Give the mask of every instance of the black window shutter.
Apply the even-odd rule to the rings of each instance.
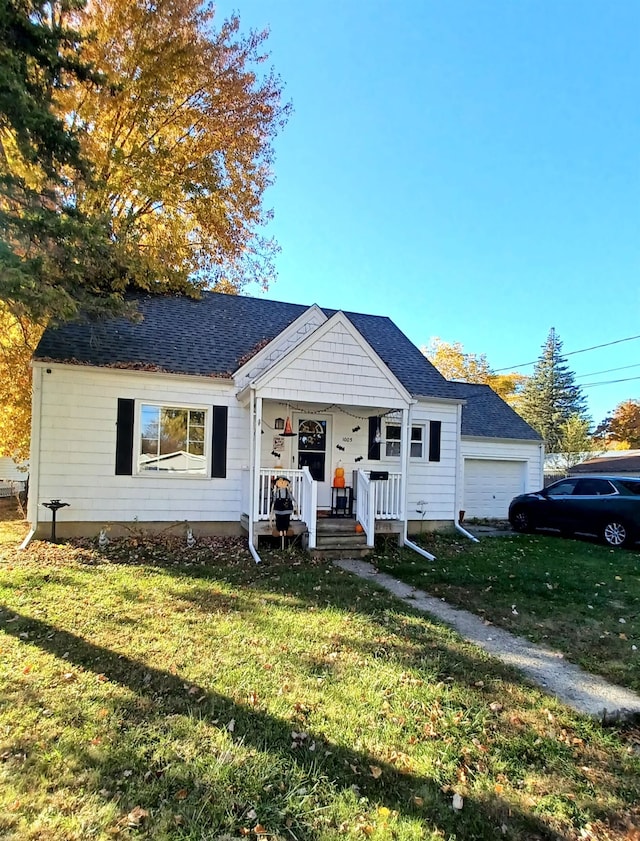
[[[115,475],[132,475],[133,463],[133,441],[134,413],[135,401],[131,399],[118,398],[117,410]]]
[[[212,478],[226,478],[227,445],[228,407],[224,406],[213,406],[212,419]]]
[[[374,416],[368,419],[369,426],[368,431],[368,459],[373,460],[380,460],[380,452],[381,450],[380,441],[376,442],[376,436],[380,429],[380,417]]]
[[[429,442],[429,461],[436,462],[440,462],[441,452],[441,421],[430,421]]]

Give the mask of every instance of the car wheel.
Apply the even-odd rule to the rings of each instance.
[[[511,516],[511,524],[514,530],[522,533],[531,532],[533,529],[533,524],[530,515],[525,509],[519,508],[514,511]]]
[[[631,536],[629,528],[621,521],[613,519],[606,522],[602,529],[602,536],[605,543],[613,547],[620,547],[628,545],[631,541]]]

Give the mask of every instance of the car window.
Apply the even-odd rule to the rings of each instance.
[[[548,487],[547,492],[547,496],[554,497],[571,495],[574,491],[577,480],[575,479],[571,479],[558,482]]]
[[[583,478],[578,480],[574,495],[589,496],[607,496],[617,493],[614,487],[607,479],[589,478]]]
[[[635,495],[640,495],[640,481],[626,480],[621,480],[619,484]]]

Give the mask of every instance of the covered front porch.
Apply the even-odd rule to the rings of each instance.
[[[403,475],[398,472],[359,470],[353,471],[353,486],[346,486],[352,493],[353,504],[350,511],[344,511],[341,507],[328,510],[318,508],[318,483],[312,476],[307,466],[300,469],[286,469],[260,468],[258,472],[258,489],[253,510],[253,534],[256,547],[259,537],[272,535],[272,527],[270,522],[272,491],[277,477],[286,477],[290,482],[295,503],[294,511],[291,517],[291,529],[294,535],[302,535],[305,548],[316,549],[318,544],[318,519],[332,519],[342,527],[346,518],[351,521],[355,530],[356,523],[361,524],[367,547],[373,547],[376,533],[395,534],[402,535],[404,522],[403,511]],[[249,511],[242,516],[243,527],[249,532]]]
[[[295,507],[291,517],[292,534],[302,535],[304,546],[312,550],[318,547],[318,533],[330,530],[330,520],[343,535],[351,521],[353,533],[360,523],[366,547],[373,547],[376,533],[404,535],[406,499],[406,478],[411,423],[410,406],[363,406],[338,404],[296,403],[265,399],[255,396],[252,408],[251,462],[245,469],[245,476],[241,523],[256,548],[260,537],[273,534],[270,520],[274,484],[279,476],[289,481]]]
[[[310,550],[316,548],[319,519],[346,514],[362,525],[368,546],[372,546],[380,523],[404,535],[409,445],[411,441],[411,411],[415,400],[343,312],[328,317],[313,307],[290,330],[259,351],[237,373],[238,401],[249,409],[251,446],[241,515],[252,545],[256,548],[259,536],[270,533],[269,520],[274,479],[280,475],[290,480],[297,510],[292,519],[295,528],[301,531]],[[347,510],[337,511],[336,488],[343,478],[347,499],[342,501]]]

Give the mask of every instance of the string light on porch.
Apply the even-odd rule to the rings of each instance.
[[[323,407],[302,407],[291,404],[286,404],[288,409],[296,412],[305,413],[321,414],[329,412],[331,410],[336,410],[341,413],[358,420],[364,420],[368,421],[371,417],[376,417],[380,419],[392,415],[398,415],[398,409],[391,409],[384,412],[377,412],[371,415],[359,415],[345,409],[338,404],[333,403]],[[361,427],[357,427],[351,431],[357,431]]]

